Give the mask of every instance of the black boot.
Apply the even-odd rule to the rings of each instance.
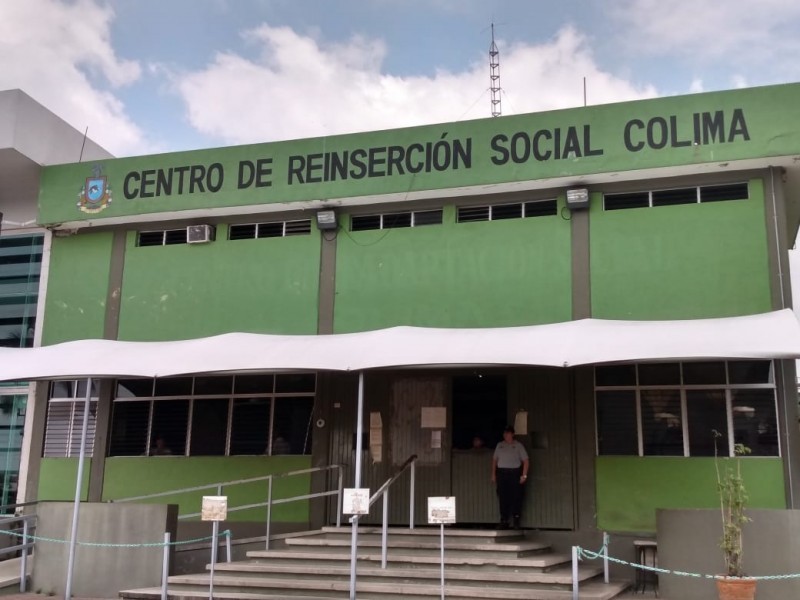
[[[521,519],[519,515],[515,515],[513,518],[513,529],[517,530],[521,529]]]

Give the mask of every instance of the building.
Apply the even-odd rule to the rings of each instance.
[[[40,274],[47,273],[50,238],[48,231],[37,224],[37,206],[41,173],[44,166],[79,161],[112,158],[111,154],[57,117],[20,90],[0,91],[0,236],[0,347],[29,347],[39,343],[41,331],[37,326],[37,317],[41,312],[40,301],[46,286]],[[5,505],[16,501],[20,460],[26,463],[27,451],[23,453],[23,431],[29,388],[24,382],[2,382],[0,386],[0,479],[1,490],[0,504]]]
[[[401,325],[448,328],[475,328],[549,324],[589,318],[622,320],[692,320],[754,315],[791,307],[788,255],[799,225],[800,84],[701,94],[360,134],[49,166],[41,170],[38,219],[49,254],[41,331],[42,345],[87,338],[146,341],[187,339],[230,332],[318,335],[359,332]],[[419,456],[417,496],[456,495],[461,523],[494,523],[498,516],[489,474],[490,451],[469,450],[476,434],[491,448],[506,423],[516,423],[533,461],[522,525],[552,532],[563,540],[592,539],[598,531],[655,532],[655,508],[716,507],[712,456],[732,454],[735,443],[748,443],[754,454],[744,462],[754,507],[795,508],[798,502],[796,389],[794,360],[685,357],[684,361],[611,363],[563,368],[539,366],[400,368],[367,372],[364,487],[376,488],[413,453]],[[93,395],[91,463],[85,497],[95,502],[333,463],[346,465],[346,481],[353,480],[357,375],[333,372],[247,373],[101,381]],[[30,444],[24,499],[72,499],[84,382],[39,383],[26,425]],[[334,520],[333,512],[303,502],[278,506],[273,516],[287,528]],[[392,497],[392,521],[402,523],[409,510],[402,491]],[[325,485],[310,478],[296,478],[283,495]],[[263,521],[263,511],[251,510],[231,517],[244,523]],[[236,501],[263,501],[264,489],[253,487]],[[425,521],[422,501],[415,519]]]

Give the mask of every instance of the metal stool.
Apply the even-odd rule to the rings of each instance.
[[[657,542],[653,540],[636,540],[633,542],[635,550],[637,564],[652,567],[657,567]],[[634,591],[638,593],[644,593],[649,583],[658,597],[658,574],[652,571],[636,568]]]

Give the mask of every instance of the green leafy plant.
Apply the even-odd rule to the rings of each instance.
[[[721,459],[717,452],[717,439],[723,435],[714,429],[715,443],[715,465],[717,480],[717,489],[719,494],[722,523],[722,534],[719,545],[722,550],[726,567],[726,575],[730,577],[743,577],[744,573],[742,564],[743,554],[743,548],[742,527],[751,520],[745,514],[745,510],[748,499],[748,495],[741,472],[741,462],[740,457],[752,453],[749,447],[738,443],[734,445],[734,459]]]

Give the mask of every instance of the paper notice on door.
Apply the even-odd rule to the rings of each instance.
[[[529,431],[528,426],[528,412],[524,410],[521,410],[516,413],[514,424],[515,435],[528,435]]]
[[[381,416],[379,412],[370,413],[370,419],[369,440],[370,454],[373,462],[378,463],[382,462],[383,433]]]
[[[432,407],[421,407],[421,427],[431,429],[446,429],[446,407]]]
[[[431,433],[431,449],[440,449],[442,442],[442,430],[432,430]]]

